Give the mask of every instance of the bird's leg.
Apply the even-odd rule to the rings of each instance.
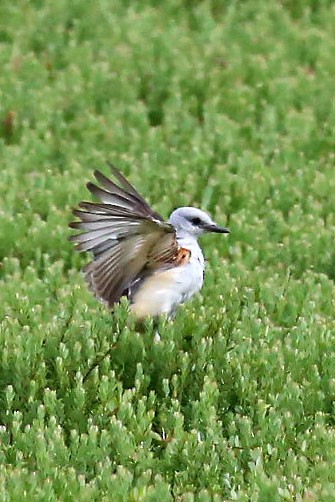
[[[136,322],[136,329],[142,334],[150,330],[151,331],[152,330],[154,337],[154,342],[157,343],[161,340],[160,333],[159,335],[160,320],[158,316],[157,317],[149,318],[151,317]]]
[[[160,333],[159,335],[159,330],[160,322],[158,317],[154,317],[153,322],[154,341],[155,343],[159,343],[161,340]]]

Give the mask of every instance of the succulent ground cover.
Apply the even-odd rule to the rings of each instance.
[[[332,1],[297,0],[197,1],[32,1],[2,1],[0,5],[0,263],[0,500],[86,501],[143,500],[333,501],[335,497],[335,359],[334,278],[335,184],[334,147],[335,8]],[[89,196],[85,186],[96,167],[108,174],[105,159],[114,162],[165,217],[177,206],[194,205],[210,211],[217,221],[230,227],[230,236],[206,236],[201,240],[208,262],[203,293],[180,309],[173,324],[160,320],[161,342],[153,343],[152,321],[139,333],[123,300],[112,315],[89,294],[80,271],[89,258],[75,253],[68,239],[71,207]]]

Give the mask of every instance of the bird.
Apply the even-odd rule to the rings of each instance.
[[[97,184],[88,181],[87,188],[99,202],[80,202],[72,214],[80,220],[69,223],[70,228],[82,231],[69,237],[79,252],[92,252],[94,258],[83,269],[89,288],[98,299],[112,309],[124,295],[130,300],[130,309],[135,316],[136,320],[141,322],[148,317],[158,318],[164,314],[170,319],[174,317],[179,305],[184,303],[201,290],[204,281],[205,259],[198,242],[198,237],[207,232],[226,234],[230,232],[228,228],[219,226],[206,212],[194,207],[181,207],[173,211],[166,222],[146,201],[115,166],[108,163],[113,177],[106,177],[102,172],[95,170],[94,174]]]

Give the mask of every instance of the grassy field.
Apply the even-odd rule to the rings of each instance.
[[[101,1],[2,0],[0,4],[0,261],[0,500],[5,501],[221,501],[335,501],[335,245],[335,99],[335,4],[326,0],[230,0]],[[231,228],[230,236],[204,236],[202,243],[208,261],[205,285],[200,296],[181,308],[173,323],[160,322],[161,343],[153,343],[153,327],[149,321],[143,334],[137,333],[124,300],[113,315],[89,294],[80,270],[90,257],[75,253],[68,239],[72,205],[90,197],[85,187],[95,167],[107,173],[106,158],[116,164],[164,217],[179,205],[194,205],[210,211],[218,222]]]

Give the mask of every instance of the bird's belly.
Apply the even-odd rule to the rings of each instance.
[[[147,316],[156,316],[164,313],[171,314],[175,309],[177,305],[186,301],[201,289],[203,282],[203,266],[197,261],[156,273],[146,279],[136,292],[132,299],[131,309],[139,320]]]

